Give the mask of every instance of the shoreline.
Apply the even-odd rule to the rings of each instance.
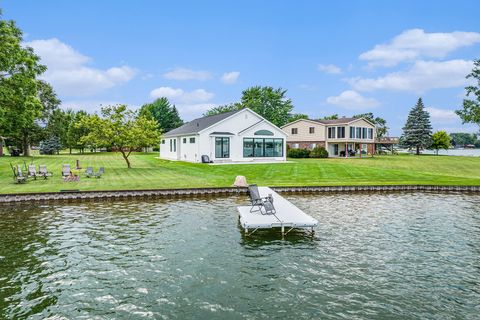
[[[80,191],[74,190],[58,192],[19,193],[15,194],[0,194],[0,204],[7,203],[30,203],[50,201],[72,201],[121,199],[144,198],[190,197],[216,195],[224,195],[247,194],[247,187],[214,187],[212,188],[190,188],[168,189],[149,189],[127,190],[102,190]],[[294,193],[346,193],[369,192],[388,192],[423,191],[450,192],[480,192],[480,186],[455,185],[364,185],[359,185],[355,186],[272,186],[271,188],[277,192]]]

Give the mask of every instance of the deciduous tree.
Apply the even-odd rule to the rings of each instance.
[[[386,120],[380,117],[375,117],[370,111],[369,113],[365,113],[352,116],[354,117],[352,118],[364,118],[368,120],[374,124],[376,128],[377,137],[382,137],[387,133],[388,129]]]
[[[435,150],[437,155],[438,155],[439,149],[448,149],[451,145],[451,137],[445,132],[447,131],[436,131],[432,136],[432,142],[430,148]]]
[[[96,146],[110,146],[122,154],[128,168],[132,168],[129,158],[132,152],[141,148],[159,144],[160,134],[157,129],[158,124],[155,120],[142,116],[137,116],[137,113],[128,109],[126,105],[110,106],[102,107],[101,112],[101,117],[97,115],[90,116],[83,119],[83,126],[89,126],[90,132],[81,138],[81,142]]]
[[[480,59],[474,61],[474,66],[471,73],[466,76],[467,79],[473,79],[473,84],[466,87],[466,94],[467,98],[463,100],[463,108],[456,111],[457,115],[462,119],[463,123],[472,123],[477,124],[480,128]]]

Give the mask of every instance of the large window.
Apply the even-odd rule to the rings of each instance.
[[[252,138],[245,138],[244,140],[243,153],[243,157],[253,157],[254,155],[254,148],[253,150],[254,144],[254,139]]]
[[[231,140],[227,137],[216,137],[215,140],[215,157],[218,158],[229,158],[229,140]]]
[[[243,149],[243,157],[283,157],[283,139],[263,138],[244,138]]]
[[[170,139],[170,152],[176,152],[176,139]]]
[[[328,127],[328,138],[334,139],[336,135],[335,136],[336,128],[337,127]]]
[[[370,128],[368,130],[368,139],[373,139],[373,130],[374,129]]]
[[[345,127],[337,127],[337,138],[345,138]]]
[[[350,133],[349,137],[353,139],[355,138],[355,127],[350,127],[349,129]]]
[[[362,130],[362,138],[365,139],[367,138],[367,128],[363,127]]]
[[[361,139],[361,127],[356,127],[356,137],[357,139]]]

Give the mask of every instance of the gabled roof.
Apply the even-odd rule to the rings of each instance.
[[[362,118],[339,118],[341,119],[323,120],[322,119],[314,120],[315,121],[324,124],[347,124],[353,121]]]
[[[325,125],[326,125],[349,124],[355,121],[362,120],[363,120],[369,123],[373,126],[376,126],[372,122],[365,118],[358,118],[348,117],[350,118],[345,117],[344,118],[328,120],[318,119],[299,119],[292,122],[286,124],[286,125],[282,126],[282,129],[287,126],[291,125],[297,122],[305,121],[313,123],[319,123]]]
[[[223,120],[243,110],[242,108],[241,110],[237,110],[223,113],[210,116],[207,116],[195,119],[183,125],[164,134],[164,137],[168,137],[181,135],[196,134],[205,129],[213,125],[218,122]]]

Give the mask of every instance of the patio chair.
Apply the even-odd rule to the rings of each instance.
[[[248,191],[252,207],[250,210],[250,212],[258,211],[262,214],[275,214],[276,212],[275,208],[273,204],[273,198],[271,197],[260,197],[260,195],[257,184],[253,184],[248,186]],[[258,210],[254,210],[255,207],[258,207]],[[265,213],[262,211],[262,207],[264,209]]]
[[[84,171],[86,177],[89,178],[93,176],[95,176],[95,174],[93,170],[93,167],[87,167],[85,171],[85,173]]]
[[[23,183],[27,181],[27,177],[23,175],[20,165],[17,165],[14,171],[14,176],[15,178],[17,183]]]
[[[62,177],[70,176],[71,172],[70,164],[64,164],[62,168]]]
[[[100,167],[98,172],[96,173],[95,174],[95,178],[99,178],[105,173],[105,169],[104,167]]]
[[[28,174],[27,172],[28,177],[33,177],[35,181],[36,179],[38,174],[36,168],[36,166],[34,165],[28,165]]]
[[[53,173],[48,171],[46,165],[39,165],[39,174],[41,177],[42,175],[44,179],[48,179],[46,178],[53,176]]]

